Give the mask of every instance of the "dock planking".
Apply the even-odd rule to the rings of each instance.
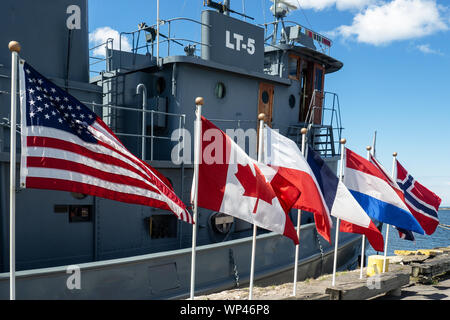
[[[418,278],[418,282],[425,284],[431,284],[435,278],[444,274],[450,271],[450,254],[445,254],[438,256],[420,263],[411,263],[411,270],[412,276]]]
[[[400,268],[394,271],[375,275],[371,277],[363,277],[363,279],[356,279],[352,282],[340,284],[336,286],[327,288],[326,292],[329,296],[329,300],[367,300],[378,296],[382,294],[388,294],[397,295],[401,292],[401,288],[410,283],[410,272],[408,268]]]

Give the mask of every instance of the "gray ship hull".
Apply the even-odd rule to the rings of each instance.
[[[69,289],[67,284],[71,282],[72,273],[67,271],[67,266],[20,271],[16,273],[17,299],[62,299],[67,300],[90,299],[183,299],[189,297],[190,278],[191,248],[103,261],[80,264],[80,288]],[[196,295],[220,291],[246,285],[249,281],[251,245],[252,237],[197,247]],[[294,247],[290,239],[271,233],[257,236],[255,277],[256,285],[267,285],[293,281]],[[314,224],[301,226],[300,253],[298,280],[313,278],[332,271],[333,259],[333,248],[330,244],[318,241]],[[356,265],[361,246],[361,236],[345,234],[340,242],[338,254],[338,269],[346,269]],[[9,299],[9,273],[1,273],[0,278],[0,299]],[[316,251],[318,243],[323,250]]]

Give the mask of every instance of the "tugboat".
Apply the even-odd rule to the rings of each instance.
[[[193,170],[193,144],[189,147],[187,133],[194,133],[194,100],[199,95],[205,100],[203,115],[222,129],[257,129],[257,114],[264,113],[268,125],[300,144],[302,128],[308,127],[308,144],[322,156],[336,173],[342,129],[338,94],[325,91],[325,75],[338,71],[344,64],[330,56],[331,40],[285,17],[290,8],[282,1],[276,1],[272,8],[275,20],[261,26],[240,19],[244,16],[232,10],[228,0],[222,4],[208,0],[199,20],[185,17],[161,20],[153,25],[139,23],[136,31],[122,32],[118,43],[111,39],[93,48],[88,48],[88,0],[64,0],[41,2],[26,0],[3,0],[0,23],[3,31],[0,37],[4,49],[0,51],[0,216],[0,300],[9,298],[9,208],[9,153],[15,150],[20,154],[20,145],[11,147],[8,143],[10,132],[20,134],[20,127],[13,128],[9,125],[10,77],[10,56],[6,46],[10,40],[19,40],[23,49],[21,56],[48,78],[97,113],[132,153],[146,161],[170,180],[176,193],[185,203],[189,204]],[[48,190],[16,189],[16,267],[17,299],[178,299],[189,297],[192,226],[179,220],[169,211],[124,203],[82,194]],[[252,224],[218,212],[200,209],[198,219],[196,295],[245,285],[249,282]],[[294,267],[294,246],[291,240],[259,228],[257,239],[254,282],[261,285],[292,281]],[[332,271],[334,243],[330,244],[316,232],[313,214],[302,212],[298,280],[317,276]],[[361,247],[361,235],[343,233],[339,238],[338,269],[349,269],[356,266]],[[184,24],[196,26],[201,40],[173,36],[173,29]],[[68,28],[67,23],[72,9],[79,14],[79,28]],[[80,288],[68,285],[73,269],[78,269],[81,280]],[[123,36],[133,40],[131,51],[121,50]],[[105,47],[105,57],[89,56],[99,47]],[[36,27],[32,16],[46,16]],[[243,148],[251,155],[253,151],[244,140]],[[293,211],[289,217],[297,225],[297,213]]]

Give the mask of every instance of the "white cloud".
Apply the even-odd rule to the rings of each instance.
[[[434,54],[443,56],[443,53],[438,50],[431,49],[429,44],[423,44],[421,45],[417,45],[416,48],[420,51],[426,54]]]
[[[388,44],[394,41],[417,38],[429,35],[439,31],[448,30],[448,26],[441,14],[444,8],[437,5],[436,0],[395,0],[388,2],[383,2],[377,5],[371,5],[359,13],[354,17],[352,25],[342,25],[332,32],[341,36],[345,39],[354,39],[359,42],[377,45],[381,45]]]
[[[109,38],[113,39],[113,48],[117,50],[119,49],[119,45],[120,33],[117,31],[107,26],[105,27],[98,28],[89,34],[89,38],[90,46],[93,47],[105,43]],[[131,51],[131,46],[129,41],[126,37],[122,37],[121,50],[124,51]],[[101,46],[93,50],[93,55],[98,56],[105,56],[105,50],[106,44],[105,46]]]
[[[370,4],[375,3],[376,0],[289,0],[294,2],[298,1],[300,3],[300,7],[304,9],[324,10],[325,9],[334,6],[339,10],[360,9],[365,7]]]

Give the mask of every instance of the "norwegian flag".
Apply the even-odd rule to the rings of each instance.
[[[403,192],[404,196],[404,202],[410,211],[421,225],[427,235],[431,235],[439,224],[438,211],[441,201],[440,197],[435,194],[414,179],[396,159],[397,174],[396,179],[398,185]],[[398,228],[399,235],[402,239],[409,240],[414,240],[414,237],[411,231]]]
[[[20,178],[22,187],[77,192],[129,203],[144,205],[172,211],[180,219],[189,223],[194,223],[184,204],[175,194],[170,183],[163,175],[128,151],[111,130],[97,115],[75,98],[44,77],[21,59],[19,71],[20,76],[22,149]]]

